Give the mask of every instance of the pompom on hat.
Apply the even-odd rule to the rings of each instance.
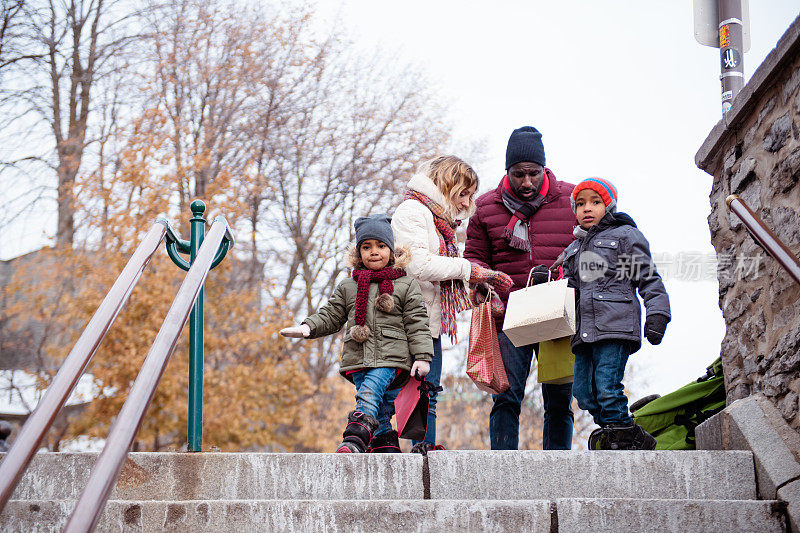
[[[571,194],[570,199],[572,210],[576,212],[576,197],[582,190],[589,189],[595,191],[602,199],[606,207],[606,211],[612,213],[616,211],[618,195],[616,187],[609,180],[594,177],[583,180],[576,185]]]

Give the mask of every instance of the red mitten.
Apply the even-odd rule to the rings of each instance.
[[[503,303],[497,295],[495,294],[492,299],[491,304],[491,311],[492,317],[497,318],[504,316],[505,311],[505,307]]]
[[[489,283],[497,290],[507,292],[513,285],[513,281],[508,275],[503,272],[489,269],[481,266],[475,263],[471,263],[471,274],[469,282],[472,283]]]

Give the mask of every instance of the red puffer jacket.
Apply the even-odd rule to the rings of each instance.
[[[576,216],[570,205],[570,195],[575,185],[557,180],[551,170],[545,168],[549,186],[549,191],[542,206],[538,209],[529,222],[529,240],[531,244],[531,252],[527,252],[510,247],[508,240],[504,235],[505,226],[509,223],[512,214],[502,202],[502,183],[494,190],[480,196],[476,202],[477,212],[469,219],[464,257],[469,260],[491,269],[502,271],[511,276],[514,282],[512,291],[525,286],[530,269],[537,265],[551,266],[559,255],[574,239],[572,232],[577,223]],[[505,304],[508,298],[508,293],[499,293],[500,297]],[[502,318],[498,318],[498,327],[502,326]]]

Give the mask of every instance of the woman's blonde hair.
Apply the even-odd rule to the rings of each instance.
[[[395,268],[402,269],[406,267],[410,261],[411,257],[411,252],[409,248],[399,244],[392,253],[389,262],[387,266]],[[346,259],[346,266],[357,269],[366,269],[366,268],[361,259],[360,253],[356,245],[352,244],[349,248]]]
[[[462,210],[457,206],[461,193],[475,185],[477,189],[479,179],[477,174],[471,166],[458,157],[450,155],[443,155],[423,162],[419,170],[429,177],[447,200],[448,205],[444,206],[445,210],[453,219]],[[474,193],[470,198],[470,204],[466,214],[471,215],[475,210]]]

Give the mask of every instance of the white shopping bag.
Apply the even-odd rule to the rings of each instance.
[[[576,330],[574,289],[567,286],[567,279],[561,279],[524,288],[510,293],[504,318],[503,331],[516,347],[573,335]]]

